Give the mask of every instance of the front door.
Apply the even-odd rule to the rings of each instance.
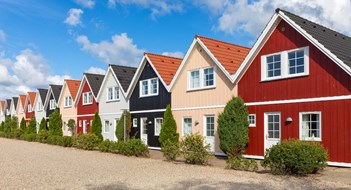
[[[87,120],[83,120],[83,133],[86,134],[87,132]]]
[[[281,138],[281,117],[280,113],[265,113],[265,126],[264,124],[265,131],[264,136],[265,134],[265,150],[270,148],[274,145],[278,144],[280,142]]]
[[[147,141],[148,143],[147,127],[147,119],[146,117],[144,118],[139,119],[141,120],[140,125],[140,138],[142,142],[146,145],[148,144]]]
[[[205,125],[204,129],[205,139],[205,143],[210,145],[211,149],[210,148],[211,152],[215,152],[215,137],[214,133],[215,123],[215,118],[212,114],[211,116],[205,116],[204,119],[204,125]]]

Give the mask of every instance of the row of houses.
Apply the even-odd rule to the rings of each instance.
[[[217,131],[217,118],[227,102],[234,96],[241,96],[249,109],[249,135],[250,141],[245,152],[246,157],[258,159],[263,158],[265,150],[284,139],[295,138],[302,140],[320,142],[328,149],[330,165],[351,167],[351,38],[335,31],[278,8],[251,49],[237,45],[201,36],[195,36],[184,58],[182,59],[149,53],[145,53],[137,68],[115,65],[109,65],[105,75],[84,73],[81,80],[65,80],[63,86],[50,85],[48,89],[43,89],[0,102],[2,121],[6,115],[16,115],[20,120],[23,116],[27,121],[35,114],[38,124],[42,118],[47,118],[53,110],[59,109],[64,122],[62,128],[64,135],[70,135],[67,126],[67,121],[72,118],[77,122],[77,133],[88,133],[95,112],[99,112],[103,126],[102,133],[104,139],[117,140],[115,134],[115,126],[126,109],[132,114],[132,134],[139,138],[151,148],[160,148],[158,138],[166,106],[170,103],[177,125],[177,129],[181,137],[193,133],[201,133],[217,155],[221,153]]]

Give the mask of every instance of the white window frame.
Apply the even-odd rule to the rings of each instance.
[[[279,115],[279,138],[271,138],[269,139],[281,140],[282,138],[281,134],[282,128],[281,129],[282,125],[282,121],[281,123],[282,119],[281,114],[280,112],[266,112],[268,113],[264,113],[266,118],[264,125],[265,125],[265,132],[268,138],[269,133],[268,135],[269,131],[268,132],[269,128],[269,123],[268,123],[269,121],[268,117],[270,116]]]
[[[256,127],[256,114],[249,114],[248,117],[249,127]],[[254,117],[254,123],[250,123],[250,116],[253,117]]]
[[[137,118],[133,118],[133,127],[137,127],[138,118],[137,120]]]
[[[28,111],[29,113],[33,112],[33,109],[31,104],[28,104]]]
[[[139,97],[144,97],[157,96],[159,93],[159,81],[157,77],[156,78],[152,78],[144,80],[139,81]],[[151,82],[152,80],[156,80],[156,88],[157,92],[156,93],[152,93]],[[147,94],[143,94],[143,87],[142,83],[144,82],[147,82],[148,88],[148,92]]]
[[[322,141],[322,112],[320,111],[312,111],[310,112],[300,112],[299,115],[299,134],[300,140],[307,141]],[[302,123],[303,115],[305,114],[318,114],[319,116],[319,134],[320,132],[319,136],[321,137],[302,137]]]
[[[73,103],[72,98],[71,96],[66,96],[64,99],[64,106],[65,108],[72,107],[72,103],[73,105],[72,101]]]
[[[111,124],[109,120],[104,120],[104,133],[109,133],[110,132],[110,128]],[[108,121],[108,130],[105,129],[107,129],[106,124]]]
[[[38,107],[37,111],[40,111],[38,112],[43,111],[43,105],[41,101],[38,102]],[[22,110],[24,109],[20,110],[23,112]]]
[[[182,120],[182,136],[185,136],[184,131],[184,122],[185,124],[184,120],[187,119],[191,119],[191,125],[192,127],[191,127],[193,131],[193,119],[194,118],[190,117],[186,116],[188,117],[183,117]],[[185,134],[188,135],[192,134],[192,130],[190,134]]]
[[[112,87],[108,87],[106,90],[106,100],[107,102],[118,101],[120,100],[120,88],[117,86],[110,86]],[[109,91],[111,88],[112,95],[112,99],[110,99],[109,95]],[[116,90],[118,92],[117,95],[117,97],[115,97]]]
[[[83,105],[91,105],[93,101],[92,92],[87,92],[83,93]],[[88,100],[92,99],[91,100],[91,101]]]
[[[157,117],[159,118],[155,118],[154,121],[154,134],[155,136],[159,136],[160,134],[163,122],[163,118],[161,117]],[[157,120],[162,120],[161,125],[159,132],[159,133],[156,132],[157,124]]]
[[[199,68],[197,69],[189,70],[187,74],[187,91],[192,91],[197,90],[208,89],[215,88],[216,86],[216,67],[212,66],[210,67]],[[205,77],[204,70],[206,69],[210,69],[212,68],[213,70],[213,85],[207,86],[205,84]],[[199,87],[193,88],[191,86],[191,73],[196,71],[199,71]]]
[[[54,99],[50,99],[49,104],[49,105],[50,108],[48,109],[52,110],[56,109],[55,100]]]
[[[282,79],[298,77],[305,76],[309,75],[309,47],[307,46],[305,47],[299,48],[278,52],[274,52],[274,53],[261,56],[261,81],[269,81]],[[304,50],[304,72],[302,73],[293,74],[289,74],[289,66],[288,53],[295,51],[299,51],[300,50]],[[268,77],[267,74],[267,57],[270,56],[274,55],[278,55],[278,53],[281,57],[281,74],[280,76]]]

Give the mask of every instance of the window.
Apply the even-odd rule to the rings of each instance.
[[[68,97],[65,97],[64,103],[64,107],[71,107],[72,105],[72,100],[71,96],[66,96]]]
[[[43,106],[42,102],[38,102],[38,111],[42,111],[43,110]],[[23,109],[20,110],[23,112]]]
[[[32,110],[33,112],[32,107],[30,103],[28,106],[28,112],[32,112]]]
[[[268,138],[275,139],[280,139],[280,114],[267,114],[268,121],[267,123],[268,127],[267,132],[268,130]]]
[[[188,77],[188,90],[194,90],[208,88],[213,87],[215,86],[214,67],[209,67],[211,68],[206,68],[190,71]]]
[[[119,100],[119,87],[110,87],[106,90],[108,91],[107,96],[107,101],[110,101]]]
[[[163,122],[163,118],[155,118],[155,136],[159,136]]]
[[[248,117],[249,127],[255,127],[256,125],[256,114],[249,114]]]
[[[183,133],[184,137],[186,135],[192,134],[192,118],[183,118]]]
[[[55,101],[54,99],[51,99],[49,103],[50,103],[50,110],[52,110],[56,108]]]
[[[262,72],[261,77],[262,81],[280,79],[300,76],[304,76],[309,74],[309,48],[307,47],[297,49],[284,51],[276,53],[269,55],[265,55],[261,57]]]
[[[104,133],[108,133],[110,129],[110,122],[107,120],[105,120],[104,129]]]
[[[159,95],[158,94],[158,78],[152,78],[154,79],[149,79],[141,81],[140,82],[140,97],[151,96]]]
[[[309,112],[305,113],[300,113],[300,136],[301,140],[321,141],[321,112]]]
[[[79,120],[79,127],[82,127],[82,120]]]
[[[138,118],[137,120],[137,118],[133,118],[133,127],[137,127]]]
[[[87,92],[83,93],[83,105],[93,104],[92,103],[92,92]]]
[[[206,136],[209,137],[213,137],[214,135],[215,119],[215,117],[213,116],[207,116],[205,117],[206,125]]]

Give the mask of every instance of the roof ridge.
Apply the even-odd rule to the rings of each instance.
[[[171,56],[159,54],[148,52],[144,52],[144,56],[146,54],[151,54],[152,55],[166,57],[171,58],[178,59],[182,60],[184,58],[182,58]]]
[[[124,67],[129,68],[136,69],[136,67],[128,66],[123,65],[109,64],[109,66],[113,66]]]
[[[79,81],[81,80],[75,79],[63,79],[66,81]]]
[[[104,74],[100,74],[90,73],[85,73],[87,72],[83,73],[83,75],[93,75],[106,76]]]
[[[252,49],[250,48],[245,46],[232,43],[216,39],[204,36],[199,35],[195,35],[195,38],[201,37],[199,38],[204,38],[215,41],[225,43],[227,44],[236,46],[248,49]]]

